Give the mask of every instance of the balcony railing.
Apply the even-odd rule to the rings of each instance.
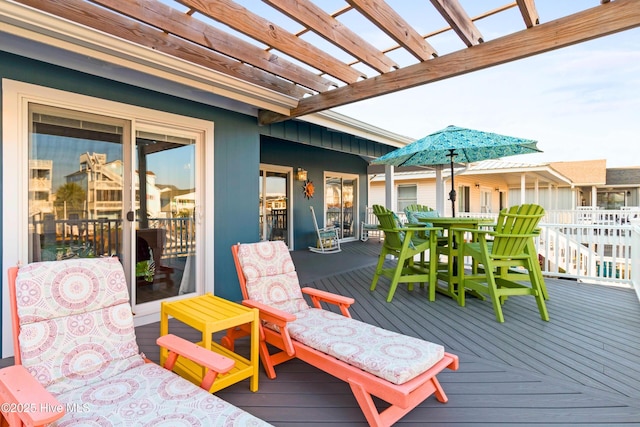
[[[636,246],[636,251],[632,250],[633,245],[631,221],[640,216],[640,208],[636,209],[607,210],[581,207],[575,210],[561,210],[547,211],[540,224],[541,233],[536,242],[541,267],[544,275],[554,277],[572,279],[584,282],[632,286],[632,274],[634,269],[631,257],[631,252],[640,253],[640,246]],[[489,217],[497,217],[497,214],[461,213],[460,216]]]
[[[540,224],[540,237],[536,239],[536,245],[543,274],[550,277],[573,279],[582,282],[616,285],[635,288],[640,300],[640,255],[640,217],[640,208],[629,208],[617,210],[608,210],[589,208],[583,208],[574,210],[548,211]],[[471,212],[461,212],[457,216],[497,218],[497,213],[492,214]],[[402,221],[405,215],[399,211],[398,216]],[[367,212],[367,218],[373,213]],[[636,258],[631,258],[635,252]],[[469,259],[464,261],[470,263]]]
[[[72,257],[107,256],[121,256],[122,234],[122,219],[68,219],[56,220],[49,217],[44,220],[33,222],[34,244],[34,250],[39,252],[40,256],[34,255],[34,259],[48,260]],[[163,229],[165,233],[165,245],[163,249],[163,258],[170,258],[195,254],[195,231],[193,218],[149,218],[147,227]]]

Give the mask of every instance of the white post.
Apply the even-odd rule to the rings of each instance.
[[[444,184],[442,174],[443,165],[436,165],[435,169],[436,177],[436,210],[440,216],[445,216],[444,195]]]
[[[639,302],[640,300],[640,257],[636,255],[635,257],[630,257],[631,279],[632,285],[636,292]],[[636,254],[640,253],[640,218],[635,218],[631,220],[631,241],[630,254]]]
[[[526,202],[526,177],[524,173],[522,173],[521,176],[520,195],[520,204],[525,204]]]
[[[596,186],[592,186],[591,193],[591,205],[592,207],[596,207],[597,205],[597,188]]]
[[[395,212],[397,207],[396,206],[396,197],[394,189],[395,188],[394,179],[394,166],[390,165],[385,165],[385,202],[386,208]]]

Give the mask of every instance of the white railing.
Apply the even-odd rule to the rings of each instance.
[[[606,284],[629,287],[634,287],[640,300],[640,234],[640,208],[629,208],[617,210],[596,209],[588,207],[574,210],[548,211],[540,224],[540,237],[536,239],[536,245],[542,270],[545,276],[573,279],[583,282]],[[461,212],[459,216],[472,217],[497,218],[497,214]],[[631,254],[637,254],[633,260]]]
[[[635,254],[635,257],[632,258],[631,267],[631,278],[632,286],[634,287],[639,300],[640,300],[640,230],[640,218],[631,220],[631,254]]]
[[[548,276],[576,279],[580,281],[599,283],[607,283],[631,286],[631,225],[607,225],[563,224],[556,224],[540,223],[541,232],[536,244],[543,273]]]

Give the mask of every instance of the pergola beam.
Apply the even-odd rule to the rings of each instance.
[[[522,15],[524,21],[527,28],[530,28],[539,24],[539,16],[535,4],[535,0],[517,0],[517,4]]]
[[[398,68],[397,64],[372,45],[315,4],[307,0],[262,0],[323,38],[344,50],[365,64],[382,74]]]
[[[82,0],[14,0],[17,2],[103,32],[137,44],[181,59],[255,85],[266,88],[285,95],[298,98],[309,92],[286,80],[256,68],[247,65],[195,44],[169,34],[163,31],[109,10],[86,2]]]
[[[364,74],[331,56],[317,47],[305,41],[266,19],[250,11],[238,4],[230,0],[218,0],[214,2],[199,0],[179,0],[181,4],[193,9],[208,17],[224,24],[237,31],[263,43],[277,50],[341,81],[350,84],[355,82],[362,78],[367,78]]]
[[[337,85],[333,82],[323,78],[312,72],[265,50],[192,17],[156,0],[90,0],[95,3],[176,36],[258,68],[269,73],[286,79],[317,92],[323,92]]]
[[[377,26],[385,33],[403,47],[420,61],[426,61],[437,54],[434,48],[408,23],[394,10],[386,3],[382,0],[346,0],[350,5]]]
[[[436,9],[443,17],[454,31],[468,47],[475,45],[483,41],[481,33],[457,0],[431,0],[431,2]]]
[[[565,47],[640,26],[640,0],[617,0],[509,35],[404,68],[344,87],[302,99],[297,107],[287,116],[264,110],[260,111],[258,119],[260,124],[268,124],[325,110],[382,95],[442,80]]]

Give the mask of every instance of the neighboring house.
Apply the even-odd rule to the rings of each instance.
[[[79,158],[87,170],[100,163],[100,180],[84,172],[68,179],[88,180],[83,188],[101,193],[88,207],[97,215],[112,215],[123,238],[118,253],[129,275],[135,271],[135,230],[138,225],[133,214],[143,196],[136,193],[138,172],[145,175],[150,186],[145,197],[150,214],[166,217],[178,194],[194,193],[184,205],[192,208],[195,227],[195,255],[189,265],[197,293],[211,292],[231,300],[242,299],[230,251],[231,244],[270,238],[284,239],[292,250],[315,244],[314,229],[309,207],[313,205],[320,225],[340,223],[346,240],[357,238],[358,225],[369,202],[367,192],[367,162],[411,141],[406,138],[329,111],[266,126],[259,126],[257,118],[260,103],[276,106],[279,96],[258,88],[252,101],[231,91],[215,89],[215,77],[199,69],[197,78],[185,71],[183,62],[102,33],[17,5],[30,23],[29,29],[0,28],[0,73],[2,96],[0,119],[2,131],[3,271],[9,266],[33,261],[28,237],[42,213],[51,214],[51,181],[57,170],[77,170]],[[137,304],[135,285],[130,290],[138,324],[158,320],[161,299]],[[8,296],[3,295],[3,356],[11,354]],[[298,168],[304,169],[315,188],[314,197],[306,198],[301,190],[304,182],[294,179]],[[74,40],[89,40],[101,49],[93,52],[82,43],[50,38],[52,34],[74,33]],[[266,208],[274,202],[277,194],[279,229],[275,236]],[[35,151],[34,144],[47,139],[57,142]],[[330,189],[331,200],[325,200],[326,189]],[[122,169],[120,176],[110,168]],[[102,179],[118,175],[120,179]]]
[[[606,209],[615,209],[640,206],[640,168],[606,169],[606,160],[566,162],[555,162],[543,164],[528,164],[497,160],[489,160],[457,168],[454,173],[457,196],[456,212],[497,213],[502,208],[521,203],[537,203],[549,210],[569,210],[581,206],[591,206]],[[436,176],[434,171],[426,168],[408,168],[394,174],[394,210],[400,211],[407,205],[415,203],[436,207]],[[369,204],[386,204],[386,179],[382,168],[370,167],[369,194]],[[443,171],[444,195],[448,194],[451,184],[449,171]],[[450,202],[444,203],[444,215],[451,215]]]

